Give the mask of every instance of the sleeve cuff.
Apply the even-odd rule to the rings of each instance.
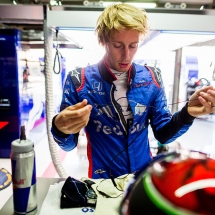
[[[193,122],[193,120],[197,117],[194,117],[189,114],[187,108],[188,110],[188,101],[184,107],[183,107],[179,113],[179,116],[181,120],[184,124],[189,124]]]
[[[55,124],[54,122],[57,115],[53,117],[52,122],[52,130],[56,136],[57,136],[61,138],[67,138],[71,135],[70,134],[66,134],[62,132],[59,130],[58,129]]]

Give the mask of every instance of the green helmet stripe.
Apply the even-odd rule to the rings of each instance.
[[[157,190],[153,184],[150,176],[149,173],[146,173],[143,177],[143,181],[142,179],[144,189],[148,196],[151,200],[158,208],[166,213],[166,214],[171,215],[199,215],[197,214],[192,212],[176,206],[162,196]]]

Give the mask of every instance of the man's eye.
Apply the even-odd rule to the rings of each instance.
[[[131,45],[130,48],[137,48],[138,44],[134,44],[136,45]]]
[[[114,45],[115,48],[121,48],[121,45]]]

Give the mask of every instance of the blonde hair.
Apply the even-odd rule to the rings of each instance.
[[[114,4],[107,7],[98,18],[96,27],[95,32],[97,35],[98,40],[99,44],[103,45],[104,46],[106,42],[108,42],[112,32],[115,30],[117,31],[122,30],[135,30],[144,35],[147,33],[149,28],[148,23],[148,18],[145,11],[141,9],[125,3],[121,3],[117,4]]]

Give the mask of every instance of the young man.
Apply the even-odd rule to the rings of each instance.
[[[134,56],[137,51],[139,43],[148,30],[148,21],[145,11],[127,4],[117,4],[109,6],[105,9],[98,19],[97,24],[96,31],[99,43],[105,48],[106,52],[102,60],[97,64],[74,70],[69,73],[65,82],[63,97],[61,107],[61,112],[53,118],[52,132],[55,140],[63,150],[69,151],[76,147],[79,133],[82,128],[85,127],[88,143],[87,148],[89,163],[89,177],[96,178],[105,178],[116,177],[128,173],[137,172],[147,165],[151,161],[150,150],[148,140],[148,125],[151,125],[155,136],[158,141],[163,144],[171,142],[187,131],[192,124],[195,117],[213,112],[215,101],[215,91],[212,86],[207,87],[196,92],[182,110],[176,113],[172,116],[168,109],[165,95],[159,71],[153,71],[153,69],[140,65],[132,63]]]

